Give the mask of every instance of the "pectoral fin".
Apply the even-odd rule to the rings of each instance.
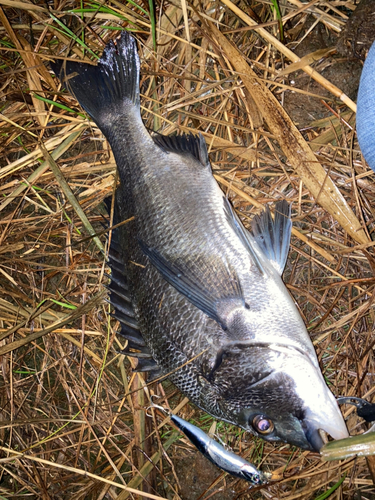
[[[242,243],[248,251],[254,264],[256,265],[261,273],[266,272],[254,248],[253,236],[246,230],[227,198],[224,198],[224,210],[228,222]]]
[[[199,266],[194,267],[186,263],[182,256],[173,260],[165,257],[155,249],[149,247],[144,243],[140,241],[140,246],[145,254],[167,282],[188,299],[193,304],[211,318],[220,324],[225,331],[227,328],[227,315],[229,311],[237,307],[245,306],[245,303],[239,280],[234,270],[220,261],[216,261],[212,263],[213,267],[212,271],[206,280],[203,271],[201,274]]]

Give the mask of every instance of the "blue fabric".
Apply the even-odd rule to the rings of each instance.
[[[357,115],[356,119],[357,125],[357,132],[359,144],[364,157],[371,168],[375,171],[375,44],[374,42],[367,56],[361,76],[357,102]]]

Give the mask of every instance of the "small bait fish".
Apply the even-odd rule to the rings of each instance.
[[[266,484],[271,480],[272,474],[267,472],[263,472],[259,470],[252,464],[248,462],[243,458],[228,450],[196,426],[179,417],[161,406],[152,403],[151,407],[158,409],[168,416],[175,425],[206,458],[217,467],[231,475],[238,478],[243,479],[255,486]]]

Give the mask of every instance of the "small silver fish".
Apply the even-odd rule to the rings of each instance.
[[[220,444],[210,437],[203,431],[194,425],[188,422],[162,407],[158,405],[152,404],[152,407],[157,408],[169,416],[171,420],[186,436],[197,449],[209,460],[216,466],[233,476],[247,481],[253,485],[262,485],[267,483],[272,479],[272,474],[258,470],[255,466],[236,454],[226,449]]]
[[[114,223],[130,220],[113,233],[109,259],[111,270],[111,302],[115,308],[115,317],[121,322],[121,334],[129,341],[123,353],[139,358],[138,371],[149,371],[152,377],[167,376],[196,405],[217,418],[237,425],[269,441],[283,441],[307,450],[319,451],[323,444],[320,428],[336,439],[348,437],[347,429],[334,397],[325,384],[313,346],[301,317],[281,278],[288,252],[291,230],[290,207],[284,200],[276,204],[274,221],[268,208],[262,216],[254,219],[252,235],[245,229],[213,177],[203,135],[162,136],[158,134],[150,136],[141,119],[139,87],[140,64],[135,39],[124,31],[115,45],[112,41],[107,45],[97,66],[69,61],[52,66],[82,106],[98,125],[110,143],[117,163],[121,184],[116,193]]]

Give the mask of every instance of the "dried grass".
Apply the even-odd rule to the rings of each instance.
[[[191,453],[191,447],[165,423],[145,416],[144,380],[131,371],[131,362],[118,353],[121,345],[115,334],[118,325],[111,319],[108,303],[103,302],[106,264],[99,246],[107,244],[103,234],[97,244],[90,237],[90,227],[102,234],[104,218],[100,202],[114,190],[115,164],[107,143],[93,123],[84,118],[74,99],[60,88],[47,63],[55,56],[88,59],[91,51],[100,54],[105,43],[125,27],[134,30],[140,43],[142,62],[142,109],[146,126],[169,134],[177,130],[201,132],[207,140],[216,177],[247,225],[264,204],[286,196],[293,204],[294,235],[285,279],[311,332],[326,379],[334,393],[373,398],[375,370],[374,361],[374,176],[361,158],[353,128],[353,102],[339,89],[326,84],[320,73],[326,59],[306,58],[303,69],[334,94],[321,98],[330,105],[330,115],[298,133],[299,140],[311,147],[324,175],[317,191],[309,191],[298,150],[286,151],[266,117],[259,112],[243,73],[240,79],[234,55],[244,68],[251,68],[267,93],[271,91],[281,103],[286,93],[299,92],[319,104],[316,92],[289,86],[284,56],[297,62],[278,40],[277,21],[267,1],[214,3],[156,3],[158,50],[154,55],[147,2],[122,4],[116,0],[94,5],[72,1],[34,4],[24,1],[0,0],[2,73],[1,77],[0,248],[1,429],[0,498],[68,499],[181,498],[173,463],[179,456]],[[336,484],[331,498],[375,498],[370,474],[365,458],[329,463],[322,462],[317,455],[258,441],[230,426],[220,425],[220,431],[236,451],[284,478],[279,483],[249,492],[247,485],[222,474],[199,498],[221,498],[232,489],[239,498],[315,499]],[[309,16],[336,37],[345,25],[348,13],[355,8],[354,2],[280,0],[281,13],[290,21],[283,27],[296,46],[304,34],[302,28]],[[208,430],[213,421],[192,407],[169,384],[155,388],[173,408],[180,404],[183,416],[192,418]],[[350,224],[334,214],[327,190],[330,176],[335,196],[352,215]],[[345,412],[351,433],[363,433],[364,426],[350,409]],[[229,40],[238,50],[231,54],[224,40]],[[255,10],[261,29],[247,26],[253,24]],[[85,6],[85,12],[71,12]]]

